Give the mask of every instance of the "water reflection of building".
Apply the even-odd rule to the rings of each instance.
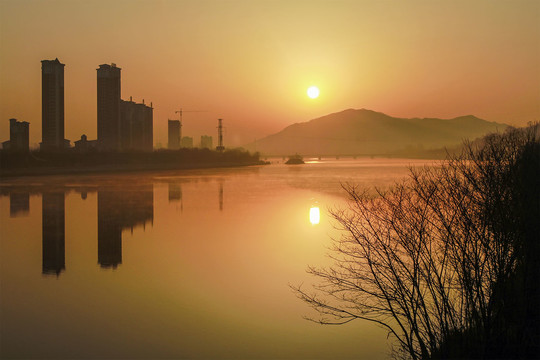
[[[29,192],[9,192],[10,200],[10,217],[14,217],[25,216],[29,214],[29,199],[30,195]]]
[[[223,211],[223,181],[220,181],[219,184],[219,207],[220,211]]]
[[[54,274],[59,275],[61,271],[65,270],[65,196],[63,192],[44,192],[42,198],[42,274]]]
[[[169,182],[168,185],[168,197],[169,203],[180,202],[181,211],[183,211],[182,186],[181,188],[181,182]]]
[[[169,182],[168,185],[168,198],[170,204],[170,202],[181,201],[182,199],[182,191],[181,184],[178,182]]]
[[[168,180],[168,197],[169,203],[179,202],[181,211],[183,211],[183,200],[182,185],[181,180]],[[218,200],[219,210],[223,212],[224,206],[224,180],[219,178],[218,183]]]
[[[100,266],[106,268],[110,267],[115,268],[122,263],[122,230],[130,228],[132,229],[138,225],[145,225],[147,221],[153,222],[153,184],[146,184],[127,189],[126,188],[106,187],[98,189],[98,262]]]

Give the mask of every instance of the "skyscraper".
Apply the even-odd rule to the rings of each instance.
[[[121,80],[121,70],[114,63],[110,65],[106,64],[99,65],[97,72],[97,122],[98,146],[100,150],[120,150],[120,129],[121,125],[120,120]]]
[[[18,121],[13,118],[10,121],[10,138],[8,147],[10,151],[16,151],[29,152],[29,123],[24,121]]]
[[[130,101],[120,100],[120,133],[119,137],[120,141],[120,150],[126,150],[153,151],[153,108],[145,105],[143,99],[143,103],[135,103],[130,97]]]
[[[57,58],[54,60],[42,60],[42,140],[41,147],[45,150],[61,150],[64,146],[64,66]]]
[[[180,148],[181,130],[181,125],[179,120],[170,120],[169,118],[168,123],[168,149],[173,149],[175,150]]]

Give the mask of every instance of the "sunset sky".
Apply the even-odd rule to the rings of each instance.
[[[167,146],[167,119],[177,118],[175,110],[202,110],[206,112],[184,112],[183,135],[194,136],[196,144],[203,133],[216,137],[217,118],[224,118],[226,146],[241,145],[278,131],[288,125],[349,108],[366,108],[398,117],[435,117],[448,118],[471,114],[487,120],[517,125],[540,119],[540,1],[475,0],[457,1],[267,1],[257,0],[235,1],[216,0],[200,1],[163,0],[143,1],[52,1],[0,0],[0,141],[9,140],[9,117],[30,122],[30,144],[41,142],[41,60],[58,58],[65,65],[65,136],[73,142],[84,133],[92,140],[97,136],[96,103],[96,70],[101,63],[116,63],[122,70],[122,98],[154,104],[154,143]],[[320,87],[320,96],[316,99],[307,98],[306,90],[311,84]]]

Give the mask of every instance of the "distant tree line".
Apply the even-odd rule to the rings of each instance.
[[[378,190],[376,195],[352,185],[343,186],[349,195],[349,208],[332,210],[331,213],[343,235],[333,240],[332,257],[336,260],[330,268],[309,267],[308,271],[319,279],[314,289],[294,288],[299,297],[319,312],[320,317],[312,320],[325,324],[342,324],[357,319],[372,321],[387,329],[398,345],[394,355],[415,359],[466,358],[475,359],[540,358],[540,153],[539,124],[534,124],[526,128],[508,130],[502,134],[492,134],[474,143],[466,143],[462,155],[451,156],[438,167],[411,170],[409,178],[386,191]]]
[[[39,151],[33,151],[26,153],[15,153],[7,151],[0,151],[0,169],[41,168],[59,167],[67,168],[85,168],[105,166],[110,167],[124,167],[135,166],[164,167],[208,165],[220,165],[233,163],[244,164],[259,163],[259,154],[246,151],[242,149],[228,149],[224,151],[217,151],[208,149],[190,148],[184,148],[177,150],[158,150],[151,152],[138,151],[110,152],[91,151],[82,153],[74,151],[59,151],[55,152]]]

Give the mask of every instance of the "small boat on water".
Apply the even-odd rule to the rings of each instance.
[[[296,155],[289,156],[289,158],[285,163],[285,164],[292,165],[299,164],[303,164],[305,163],[303,160],[302,156],[295,154]]]

